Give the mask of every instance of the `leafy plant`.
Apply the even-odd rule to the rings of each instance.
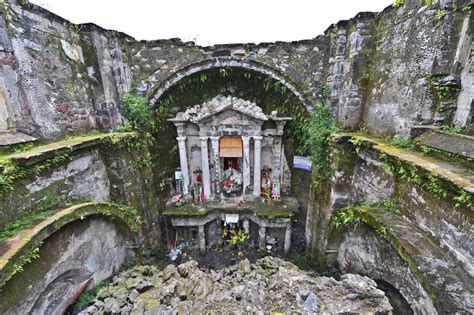
[[[82,293],[79,297],[74,306],[81,310],[88,306],[92,303],[94,299],[97,295],[100,290],[107,287],[107,285],[105,282],[101,282],[87,290]]]
[[[404,0],[394,0],[393,5],[395,7],[399,7],[403,5],[404,4]]]
[[[453,126],[447,125],[443,125],[441,128],[442,131],[448,132],[452,133],[457,134],[461,133],[462,129],[462,127],[457,125],[451,125]]]
[[[397,147],[404,148],[413,148],[414,146],[414,144],[410,137],[405,135],[395,135],[391,141],[391,144]]]
[[[124,105],[124,113],[128,120],[131,127],[137,130],[141,129],[145,129],[148,125],[150,117],[150,109],[148,99],[144,97],[136,95],[134,92],[129,92],[122,97],[122,101]]]
[[[442,19],[447,13],[444,9],[439,9],[436,11],[435,18],[435,19],[439,20],[438,21]]]
[[[339,230],[345,227],[356,225],[360,223],[360,218],[356,213],[353,208],[349,207],[347,207],[340,210],[335,214],[332,216],[331,221],[331,225],[335,230]]]
[[[34,260],[39,258],[40,257],[39,253],[39,249],[38,247],[34,249],[24,257],[23,257],[19,263],[14,265],[12,273],[8,276],[7,281],[16,274],[24,271],[24,268],[23,268],[26,264],[30,263]]]
[[[319,85],[319,97],[323,99],[328,99],[330,96],[331,90],[330,92],[330,87],[324,82],[320,82]]]
[[[428,83],[431,88],[434,92],[438,100],[442,101],[454,96],[461,89],[457,86],[453,85],[446,85],[441,82],[442,77],[437,75],[433,76],[432,76],[428,79]]]
[[[8,25],[10,26],[12,22],[12,15],[9,2],[7,1],[9,0],[0,0],[0,10],[3,14]]]
[[[398,211],[395,207],[394,202],[391,200],[387,199],[387,200],[378,201],[374,200],[364,200],[361,204],[362,206],[373,207],[379,207],[384,209],[392,213],[398,213]]]
[[[245,230],[241,229],[224,229],[222,233],[224,238],[228,236],[230,237],[227,241],[229,244],[235,247],[239,250],[243,250],[241,249],[246,245],[249,238],[249,235]]]
[[[330,134],[337,130],[337,129],[332,119],[332,114],[330,108],[318,102],[314,107],[307,135],[306,145],[309,149],[311,153],[311,161],[316,175],[314,184],[317,188],[326,179],[331,175],[328,171],[330,164]]]

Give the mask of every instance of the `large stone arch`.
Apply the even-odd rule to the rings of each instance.
[[[381,208],[354,207],[341,210],[342,211],[349,209],[359,221],[357,225],[335,230],[331,227],[327,240],[326,263],[331,266],[338,266],[342,272],[354,272],[363,274],[371,278],[383,280],[396,288],[411,306],[415,314],[422,313],[436,314],[450,312],[464,312],[470,309],[471,294],[463,289],[463,286],[469,287],[470,280],[466,273],[458,263],[435,242],[425,235],[420,229],[397,214]],[[337,212],[332,215],[332,219]]]
[[[278,81],[291,91],[301,102],[307,109],[310,105],[310,96],[305,94],[297,83],[293,81],[290,77],[280,70],[276,68],[259,61],[246,59],[240,59],[228,57],[217,57],[203,60],[185,66],[173,72],[149,93],[149,98],[153,108],[154,107],[163,94],[181,80],[194,74],[207,70],[226,67],[239,68],[255,71],[270,77]]]
[[[41,314],[46,313],[63,313],[85,289],[111,276],[118,271],[122,263],[133,256],[131,249],[135,242],[134,232],[137,228],[138,220],[122,207],[114,204],[92,202],[70,207],[55,214],[30,229],[24,230],[6,244],[8,249],[1,257],[0,272],[2,288],[0,294],[0,312],[8,314],[23,313]],[[31,259],[30,253],[34,251],[39,254],[39,258]]]

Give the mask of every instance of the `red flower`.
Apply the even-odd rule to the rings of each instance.
[[[223,185],[227,187],[228,187],[232,186],[232,182],[229,180],[227,180],[223,182]]]

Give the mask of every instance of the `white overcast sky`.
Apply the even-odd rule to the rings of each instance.
[[[138,39],[152,40],[179,37],[185,41],[196,40],[199,45],[208,45],[224,43],[252,43],[279,41],[288,41],[313,38],[323,33],[331,24],[343,19],[349,19],[361,11],[379,11],[391,4],[392,0],[239,0],[232,1],[217,0],[31,0],[31,1],[75,23],[84,23],[91,22],[108,29],[112,29],[124,32]]]

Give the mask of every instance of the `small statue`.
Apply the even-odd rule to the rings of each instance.
[[[197,173],[196,182],[192,190],[192,195],[194,203],[198,205],[202,205],[204,201],[204,194],[202,178],[201,173],[203,172],[199,169],[198,169],[193,173]]]

